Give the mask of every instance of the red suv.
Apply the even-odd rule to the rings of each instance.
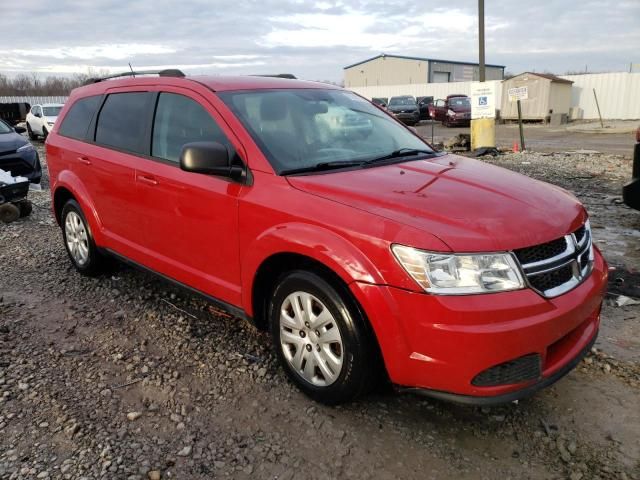
[[[366,391],[381,373],[400,389],[465,403],[490,404],[519,399],[559,379],[578,363],[596,339],[608,268],[593,243],[586,210],[572,195],[561,189],[479,161],[434,151],[427,143],[394,118],[352,92],[324,84],[280,78],[246,77],[189,77],[172,70],[157,76],[99,81],[73,91],[46,143],[54,210],[71,261],[82,274],[97,274],[108,256],[122,259],[199,293],[272,334],[275,350],[289,378],[313,399],[330,404],[347,401]]]

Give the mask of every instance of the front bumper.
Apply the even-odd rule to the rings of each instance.
[[[420,118],[420,114],[416,111],[417,112],[403,113],[393,113],[396,118],[401,121],[405,123],[416,123],[418,122]]]
[[[390,379],[402,391],[416,391],[431,396],[464,403],[485,404],[502,403],[524,397],[558,380],[577,364],[595,340],[599,326],[600,308],[606,285],[607,267],[600,253],[596,249],[593,273],[581,284],[562,296],[546,299],[529,289],[493,294],[461,296],[439,296],[413,292],[386,286],[359,285],[351,288],[367,313],[376,334]],[[540,357],[540,373],[536,378],[521,382],[487,386],[474,385],[473,380],[481,373],[500,365],[533,354]]]
[[[465,116],[457,115],[455,116],[447,116],[447,120],[446,123],[451,126],[469,126],[471,121],[470,116]]]
[[[37,151],[33,150],[25,152],[15,153],[7,155],[0,156],[0,169],[11,172],[11,176],[20,176],[28,178],[31,183],[40,183],[42,175],[42,168]]]

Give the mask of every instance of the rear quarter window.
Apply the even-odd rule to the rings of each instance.
[[[68,137],[80,140],[85,140],[88,128],[97,109],[101,101],[102,95],[96,95],[79,99],[73,104],[65,116],[59,129],[59,134]]]
[[[112,147],[134,153],[146,153],[145,143],[146,121],[152,95],[148,92],[129,92],[125,93],[109,94],[99,114],[97,124],[95,141],[99,144]]]

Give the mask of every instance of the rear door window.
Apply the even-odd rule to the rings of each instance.
[[[210,114],[196,101],[183,95],[171,93],[161,93],[158,100],[153,128],[151,156],[178,163],[182,148],[185,144],[193,142],[216,142],[224,144],[228,149],[232,159],[234,150],[232,145]]]
[[[110,94],[105,101],[98,118],[95,141],[99,144],[134,153],[142,154],[149,150],[145,146],[147,114],[152,96],[150,92],[127,92]]]
[[[84,140],[86,136],[88,128],[97,109],[100,103],[102,96],[98,95],[83,98],[76,101],[65,116],[59,130],[59,134],[68,137],[80,140]]]

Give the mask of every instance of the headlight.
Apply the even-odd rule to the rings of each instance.
[[[488,293],[520,289],[524,287],[524,282],[517,264],[512,255],[508,253],[490,254],[453,254],[428,252],[400,245],[393,245],[392,250],[396,258],[409,275],[426,291],[436,294],[451,295]]]
[[[447,112],[447,115],[450,116],[455,116],[456,113],[452,110],[450,108]]]
[[[17,152],[27,152],[33,150],[34,150],[34,148],[32,144],[28,143],[22,146],[17,149]]]

